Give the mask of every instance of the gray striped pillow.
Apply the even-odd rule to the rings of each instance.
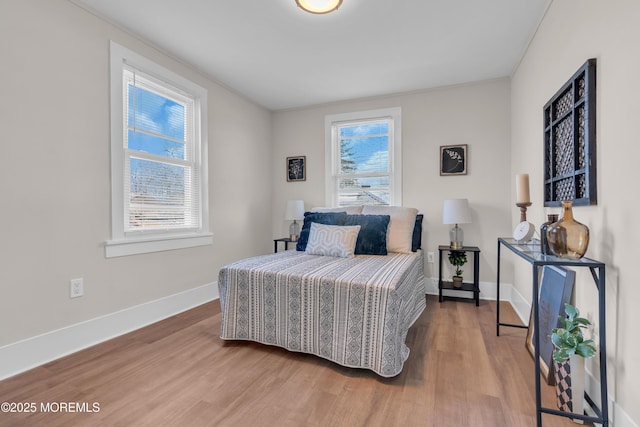
[[[308,254],[338,257],[353,257],[354,255],[357,238],[361,227],[360,225],[352,226],[343,226],[327,225],[316,223],[311,223],[309,237],[305,252]]]

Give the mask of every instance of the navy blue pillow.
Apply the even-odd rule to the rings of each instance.
[[[347,215],[344,225],[348,226],[359,225],[361,226],[356,242],[355,251],[355,255],[387,255],[387,231],[390,220],[390,215]]]
[[[412,251],[415,252],[419,249],[421,249],[422,223],[423,219],[423,214],[417,214],[412,237]]]
[[[300,234],[297,241],[296,248],[297,251],[305,251],[308,241],[310,231],[311,223],[315,222],[326,225],[344,225],[347,215],[346,212],[305,212],[304,222]]]

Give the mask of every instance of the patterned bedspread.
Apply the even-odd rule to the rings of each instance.
[[[291,250],[283,252],[240,260],[221,268],[218,282],[222,311],[221,338],[227,340],[248,340],[283,347],[289,350],[313,354],[328,359],[344,366],[369,369],[384,377],[399,375],[409,354],[405,341],[408,330],[426,307],[422,252],[381,256],[360,255],[353,258],[339,258],[313,255]]]

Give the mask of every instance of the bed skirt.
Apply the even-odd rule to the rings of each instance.
[[[351,258],[341,258],[311,255],[293,250],[245,259],[229,264],[221,269],[218,282],[222,313],[221,338],[227,340],[248,340],[282,347],[291,351],[313,354],[347,367],[369,369],[384,377],[391,377],[400,373],[410,351],[405,343],[407,332],[426,307],[423,260],[421,251],[409,254],[392,253],[386,256],[361,255]]]

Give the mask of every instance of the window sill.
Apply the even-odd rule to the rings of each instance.
[[[113,240],[105,242],[105,257],[109,258],[156,252],[187,248],[201,246],[211,245],[213,242],[213,233],[193,233],[189,234],[166,236],[159,236]]]

